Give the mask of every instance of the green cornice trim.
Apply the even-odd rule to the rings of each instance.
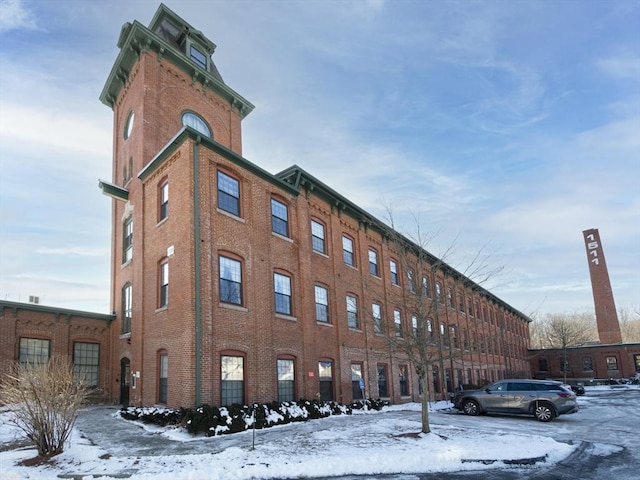
[[[300,191],[290,184],[280,179],[241,156],[190,127],[184,126],[142,170],[138,173],[138,178],[143,181],[147,178],[158,168],[187,140],[200,141],[202,146],[211,150],[229,160],[244,169],[254,174],[289,193],[297,196]]]
[[[91,312],[68,309],[20,302],[15,302],[3,300],[0,300],[0,312],[7,308],[12,310],[14,314],[21,310],[31,311],[35,312],[51,314],[57,317],[62,316],[69,318],[74,317],[86,318],[88,319],[104,321],[108,324],[117,318],[115,314],[103,314]]]
[[[129,193],[127,189],[121,187],[109,182],[103,180],[99,180],[99,187],[102,191],[104,195],[111,197],[116,200],[123,201],[128,201]]]
[[[102,103],[113,109],[118,96],[128,80],[130,74],[143,52],[153,51],[157,53],[159,62],[167,61],[176,66],[191,77],[193,83],[200,82],[204,88],[210,89],[223,98],[234,108],[240,112],[241,118],[246,117],[255,107],[250,102],[207,71],[195,64],[180,51],[139,22],[135,21],[123,25],[117,45],[120,50],[101,93],[99,97]],[[202,35],[198,33],[198,38],[206,40],[212,49],[216,47]]]
[[[439,264],[439,268],[448,276],[458,279],[466,279],[467,277],[452,267],[407,238],[350,201],[331,188],[298,166],[294,165],[275,175],[283,181],[290,184],[297,190],[304,188],[307,192],[323,199],[330,205],[333,210],[337,209],[341,213],[349,216],[357,221],[363,226],[377,232],[384,238],[397,239],[409,249],[425,254],[429,262]],[[502,300],[489,291],[469,279],[461,283],[475,292],[530,323],[532,320],[527,316]]]

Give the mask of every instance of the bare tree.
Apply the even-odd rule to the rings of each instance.
[[[455,246],[454,241],[439,258],[427,252],[427,245],[434,237],[422,234],[420,223],[416,218],[416,234],[410,237],[406,237],[396,232],[392,216],[389,211],[389,219],[392,229],[389,242],[399,261],[408,288],[403,291],[402,300],[404,311],[411,315],[411,326],[405,327],[395,318],[392,326],[382,333],[390,346],[392,354],[407,361],[413,366],[423,391],[421,414],[423,433],[430,433],[428,402],[430,398],[428,372],[435,367],[444,386],[446,382],[446,368],[450,365],[452,373],[454,361],[463,355],[464,349],[456,326],[447,324],[447,310],[455,301],[451,289],[471,294],[481,288],[480,284],[501,273],[502,267],[490,267],[489,256],[482,250],[478,252],[468,261],[466,270],[460,272],[449,266],[444,260],[452,253]],[[483,340],[490,340],[489,336]]]
[[[640,305],[634,309],[624,308],[625,307],[619,308],[618,316],[620,321],[620,326],[623,343],[635,343],[640,342]]]
[[[582,345],[591,339],[597,338],[597,333],[594,320],[590,313],[569,315],[563,314],[549,314],[543,324],[542,336],[543,346],[550,348],[561,348],[563,351],[563,379],[566,384],[568,365],[567,347]]]
[[[32,364],[14,364],[11,374],[5,374],[0,384],[0,404],[8,404],[13,411],[9,421],[25,434],[28,439],[36,446],[39,456],[45,459],[62,453],[74,425],[77,413],[87,394],[87,390],[82,379],[74,374],[73,366],[66,357],[52,356],[48,362]]]

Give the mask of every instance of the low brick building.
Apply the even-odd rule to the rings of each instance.
[[[568,347],[566,351],[566,360],[564,349],[533,349],[529,351],[530,357],[532,377],[540,379],[563,379],[566,372],[566,377],[570,383],[587,383],[594,379],[613,379],[630,378],[640,372],[640,343],[630,343],[628,344],[603,344]]]
[[[98,393],[111,391],[113,379],[111,375],[109,358],[111,354],[110,329],[115,316],[32,304],[0,300],[0,374],[8,373],[13,362],[31,363],[47,359],[54,355],[66,356],[72,360],[75,368]]]

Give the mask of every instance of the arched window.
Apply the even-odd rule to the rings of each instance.
[[[196,130],[202,134],[208,137],[212,138],[211,132],[209,128],[203,119],[199,116],[191,112],[185,112],[182,116],[182,122],[183,126],[188,126]]]

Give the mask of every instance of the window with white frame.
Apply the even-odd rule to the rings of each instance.
[[[381,334],[383,330],[382,328],[382,324],[381,305],[377,303],[372,303],[372,313],[374,333]]]
[[[131,332],[132,306],[132,286],[129,282],[122,288],[122,329],[121,333],[126,334]]]
[[[394,310],[393,314],[394,316],[395,333],[397,338],[403,337],[403,330],[402,325],[401,312],[398,310]]]
[[[291,402],[295,401],[295,378],[294,359],[277,359],[277,374],[278,402]]]
[[[133,251],[133,219],[130,215],[125,221],[123,227],[123,263],[131,262]]]
[[[159,221],[163,220],[168,217],[169,188],[169,184],[167,180],[160,185],[159,191],[160,202],[159,207]]]
[[[370,274],[371,274],[375,276],[379,276],[378,265],[378,256],[376,251],[372,249],[369,249],[368,252],[369,268]]]
[[[356,329],[359,328],[358,312],[357,299],[355,296],[347,295],[346,300],[347,313],[348,327]]]
[[[394,260],[390,260],[390,274],[391,282],[394,286],[399,284],[398,271],[398,266],[396,261]]]
[[[160,264],[160,273],[159,277],[160,282],[159,295],[159,306],[160,308],[168,306],[169,280],[169,267],[168,260],[164,259]]]

